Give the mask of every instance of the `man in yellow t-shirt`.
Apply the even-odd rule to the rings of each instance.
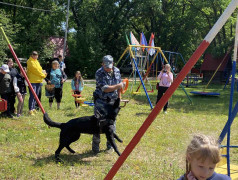
[[[44,79],[47,75],[43,69],[42,68],[38,60],[38,53],[35,51],[33,51],[30,57],[27,62],[27,75],[32,86],[38,97],[41,89],[42,83]],[[31,91],[30,90],[29,105],[29,113],[30,115],[34,115],[35,109],[36,100],[35,99]]]

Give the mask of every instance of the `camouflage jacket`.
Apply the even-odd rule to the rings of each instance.
[[[109,99],[114,100],[118,98],[118,94],[117,90],[116,90],[112,92],[104,92],[104,91],[108,86],[115,85],[121,83],[121,77],[119,69],[115,67],[113,67],[113,71],[112,74],[106,72],[102,66],[100,69],[98,69],[95,75],[96,81],[96,89],[94,93],[97,97],[104,100]]]

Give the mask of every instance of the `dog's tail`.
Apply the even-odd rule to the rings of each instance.
[[[55,122],[51,120],[47,113],[45,113],[43,117],[44,118],[44,122],[51,127],[54,127],[61,128],[62,123]]]

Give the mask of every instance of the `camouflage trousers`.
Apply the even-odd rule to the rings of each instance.
[[[114,101],[113,100],[109,102],[107,102],[98,98],[95,102],[94,109],[94,113],[96,117],[104,116],[102,115],[108,114],[106,107],[105,109],[106,104],[114,104]],[[99,147],[100,143],[100,134],[94,134],[92,140],[92,148],[93,152],[98,153],[100,149]],[[107,141],[107,149],[111,149],[112,147],[110,143],[110,142]],[[114,124],[114,132],[116,129],[116,121]]]

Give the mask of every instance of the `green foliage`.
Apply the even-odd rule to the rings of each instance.
[[[8,24],[14,28],[14,37],[7,31],[7,35],[14,40],[10,42],[13,44],[14,49],[19,57],[28,58],[30,54],[33,50],[38,51],[44,53],[39,55],[42,57],[52,57],[52,53],[47,52],[47,48],[52,49],[48,47],[48,38],[52,36],[61,36],[62,34],[61,24],[64,18],[64,13],[62,17],[62,11],[59,11],[61,7],[58,7],[56,1],[48,1],[44,0],[42,1],[23,1],[19,4],[15,1],[9,1],[9,3],[35,8],[51,10],[53,12],[45,12],[34,10],[27,9],[23,8],[18,8],[11,6],[1,5],[0,8],[5,10],[5,11],[8,16],[9,20]],[[15,46],[15,44],[19,44],[19,46]],[[16,26],[17,23],[20,26]]]
[[[45,39],[41,48],[40,47],[39,53],[41,56],[39,57],[39,61],[43,62],[44,60],[50,57],[52,57],[52,56],[54,53],[55,46],[52,42],[51,44],[47,38],[46,41]]]
[[[0,23],[4,29],[4,30],[8,37],[11,42],[12,40],[12,39],[16,38],[16,33],[19,31],[15,28],[18,28],[18,26],[16,23],[14,27],[12,23],[11,24],[11,19],[7,15],[4,10],[1,10],[0,8]],[[2,64],[5,59],[6,59],[8,54],[9,54],[8,47],[8,46],[1,33],[0,40],[0,63]],[[14,45],[16,46],[15,42]]]
[[[76,70],[81,70],[84,77],[94,77],[95,71],[100,67],[102,57],[107,54],[111,54],[116,62],[127,45],[125,37],[125,33],[132,31],[139,41],[139,33],[144,32],[148,42],[151,32],[155,32],[155,45],[160,47],[165,50],[180,52],[186,60],[188,59],[220,16],[230,2],[226,0],[197,1],[189,0],[121,0],[92,0],[88,1],[78,0],[71,0],[70,9],[68,44],[70,55],[66,60],[67,72],[69,76],[72,76]],[[8,35],[11,39],[15,49],[19,57],[28,57],[31,51],[35,50],[41,52],[40,57],[45,58],[51,58],[51,48],[48,49],[47,44],[48,38],[52,36],[64,37],[67,0],[31,1],[22,0],[21,3],[14,0],[8,2],[30,7],[51,10],[51,12],[45,12],[3,5],[0,5],[1,11],[0,16],[6,27]],[[220,56],[227,52],[228,47],[232,46],[234,37],[236,17],[235,12],[219,33],[207,51],[216,56]],[[0,57],[5,57],[10,55],[3,43],[1,44]]]

